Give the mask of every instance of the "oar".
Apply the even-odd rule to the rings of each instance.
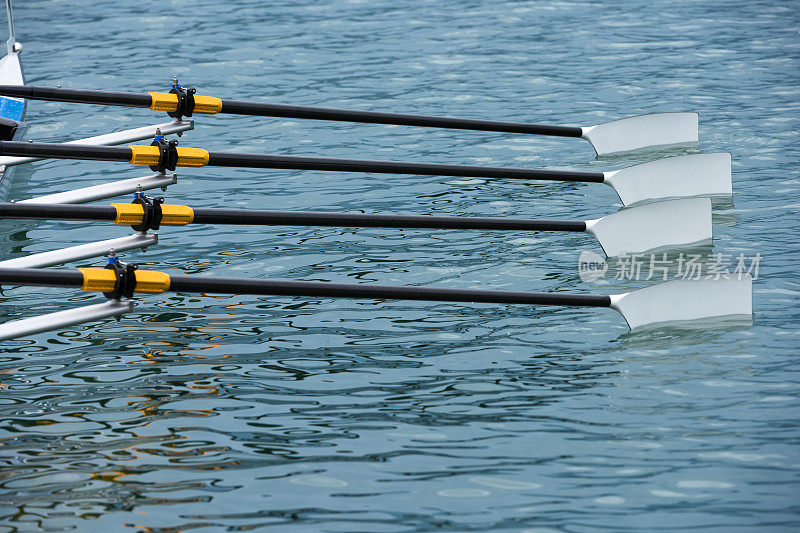
[[[208,152],[202,149],[171,146],[170,151],[158,146],[99,147],[95,146],[0,141],[0,155],[29,156],[49,158],[128,162],[137,165],[150,165],[153,170],[174,170],[176,166],[198,167],[212,166],[401,174],[412,174],[465,177],[521,179],[597,183],[607,184],[617,192],[624,204],[628,205],[644,201],[667,198],[731,196],[731,158],[729,153],[701,154],[663,159],[608,172],[589,172],[503,167],[491,167],[405,162],[345,159],[223,152]]]
[[[628,209],[594,220],[578,221],[446,216],[410,216],[375,214],[199,208],[177,205],[113,204],[109,207],[61,204],[0,203],[0,218],[112,221],[122,225],[131,225],[138,231],[157,229],[161,225],[216,224],[394,228],[458,229],[475,230],[585,232],[596,237],[607,255],[614,256],[637,253],[660,248],[685,246],[709,241],[712,237],[711,201],[706,198],[694,198],[653,203]]]
[[[177,88],[183,94],[150,92],[145,94],[139,93],[7,85],[0,85],[0,95],[39,100],[147,108],[181,115],[225,113],[229,114],[385,124],[514,133],[581,138],[590,141],[598,155],[636,150],[656,146],[698,142],[698,114],[693,112],[660,113],[635,116],[593,126],[573,127],[456,118],[314,107],[231,100],[193,94],[188,98],[182,88]]]
[[[31,269],[0,269],[0,284],[66,287],[98,292],[115,293],[123,284],[130,293],[160,293],[165,292],[239,294],[329,298],[352,298],[512,304],[600,307],[611,308],[621,313],[631,329],[655,324],[732,316],[752,316],[752,281],[748,274],[741,279],[699,280],[676,280],[625,293],[612,295],[523,292],[425,287],[334,283],[269,279],[233,278],[175,275],[162,272],[138,270],[122,275],[111,269],[88,268],[77,270]],[[0,325],[0,340],[4,333]]]

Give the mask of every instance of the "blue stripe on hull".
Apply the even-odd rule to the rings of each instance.
[[[18,121],[22,120],[25,108],[25,102],[22,100],[3,97],[0,97],[0,116],[10,119]]]

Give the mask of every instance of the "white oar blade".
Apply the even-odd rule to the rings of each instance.
[[[623,294],[611,295],[611,307],[623,315],[631,329],[673,322],[685,322],[705,319],[734,318],[752,317],[752,278],[748,273],[740,278],[693,280],[677,280],[655,285]]]
[[[698,139],[698,114],[693,112],[685,113],[661,113],[636,116],[605,123],[596,126],[582,127],[582,137],[590,142],[594,147],[598,155],[603,155],[620,152],[625,152],[658,146],[689,143],[696,143]]]
[[[650,200],[657,200],[673,198],[708,197],[728,197],[732,196],[731,153],[709,153],[666,158],[605,173],[605,183],[613,187],[625,205],[630,205]]]
[[[653,250],[701,244],[712,239],[712,217],[711,200],[707,198],[693,198],[654,203],[623,210],[599,219],[586,221],[587,232],[595,236],[608,257],[642,253]]]

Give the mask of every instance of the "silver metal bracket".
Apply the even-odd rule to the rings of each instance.
[[[177,183],[177,174],[157,174],[149,176],[116,181],[94,186],[77,189],[33,198],[20,201],[17,203],[52,204],[80,204],[135,193],[141,185],[141,190],[149,190],[159,188],[165,190],[169,186]]]
[[[110,300],[103,303],[52,313],[30,318],[0,324],[0,341],[12,339],[54,330],[78,324],[95,321],[110,317],[118,317],[133,310],[134,304],[132,300]]]
[[[110,250],[121,251],[139,248],[143,249],[158,243],[158,235],[153,233],[138,233],[125,237],[95,242],[62,249],[25,256],[0,262],[0,268],[41,268],[96,257],[107,255]]]

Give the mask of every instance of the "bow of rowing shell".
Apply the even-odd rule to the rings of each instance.
[[[9,141],[20,141],[25,133],[26,126],[23,121],[26,109],[26,101],[20,98],[3,96],[0,99],[0,140]],[[22,48],[21,44],[15,42],[9,46],[9,53],[0,60],[0,84],[24,85],[24,79],[20,59],[20,55]],[[0,158],[0,201],[7,196],[10,186],[12,169],[5,160],[10,158]]]

